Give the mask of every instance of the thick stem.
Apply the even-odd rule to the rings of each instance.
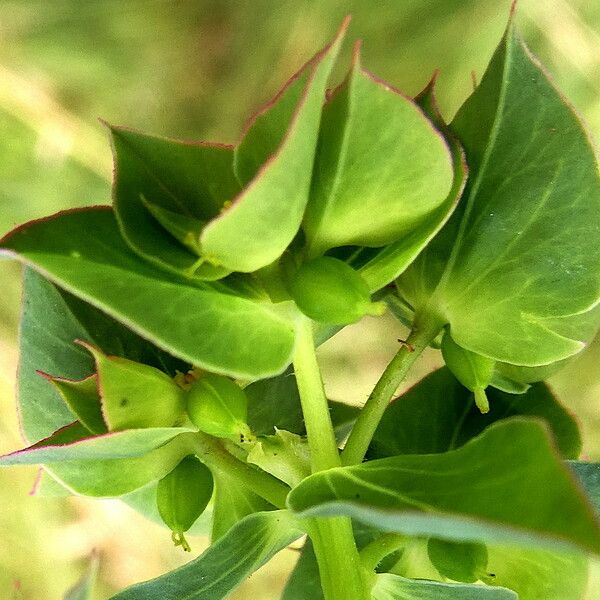
[[[193,450],[200,460],[210,468],[215,468],[233,476],[257,494],[281,510],[286,508],[286,498],[290,488],[268,473],[259,470],[241,461],[228,452],[217,439],[201,432],[193,433]]]
[[[363,460],[376,429],[391,399],[410,368],[418,357],[437,335],[441,329],[441,325],[435,320],[427,320],[415,326],[409,336],[393,359],[386,368],[361,411],[351,432],[341,456],[343,465],[359,464]]]
[[[303,318],[298,326],[295,352],[293,361],[307,433],[309,447],[311,452],[311,471],[316,472],[340,466],[341,463],[319,367],[317,362],[311,321]],[[325,600],[367,600],[370,596],[353,535],[351,521],[348,517],[312,518],[308,523],[309,534],[315,550]]]
[[[312,322],[304,317],[297,328],[296,346],[293,359],[294,370],[298,386],[311,456],[312,471],[315,472],[335,467],[341,464],[338,450],[319,367],[316,358],[312,327]]]

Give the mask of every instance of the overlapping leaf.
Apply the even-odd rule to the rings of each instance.
[[[464,145],[471,174],[464,201],[442,232],[399,281],[400,291],[417,313],[423,312],[443,323],[449,323],[454,340],[466,349],[512,364],[534,366],[561,360],[578,352],[593,335],[600,321],[600,181],[595,153],[577,117],[549,81],[516,34],[511,23],[479,87],[461,109],[450,127]]]
[[[353,66],[346,80],[335,92],[325,107],[310,199],[304,221],[310,255],[317,256],[334,247],[351,245],[376,247],[388,244],[408,235],[440,207],[449,194],[453,179],[451,157],[446,142],[414,103],[362,69],[357,48],[354,55]]]
[[[338,468],[312,475],[291,491],[287,501],[291,509],[305,516],[327,516],[344,514],[381,529],[412,535],[431,536],[452,540],[467,540],[556,549],[575,547],[600,554],[600,525],[576,481],[557,456],[547,430],[536,420],[515,418],[491,425],[479,436],[457,450],[440,454],[408,455],[370,461],[359,466]]]
[[[577,458],[581,451],[581,439],[575,419],[556,399],[544,383],[534,384],[525,394],[517,395],[489,389],[490,412],[483,416],[475,405],[472,393],[460,384],[447,368],[442,368],[430,374],[388,406],[376,431],[368,453],[369,458],[381,458],[395,455],[440,453],[460,447],[493,423],[513,416],[528,416],[543,419],[550,428],[559,451],[564,458]]]
[[[276,313],[274,307],[227,293],[227,288],[218,285],[219,291],[208,284],[194,285],[153,267],[132,253],[120,236],[112,211],[97,208],[61,214],[50,220],[34,222],[17,230],[3,240],[2,249],[35,268],[61,287],[95,306],[170,353],[203,368],[240,377],[255,378],[267,376],[282,371],[289,362],[294,338],[293,324],[284,316]],[[50,368],[37,363],[36,368],[55,374]]]
[[[295,236],[301,224],[308,198],[322,109],[328,78],[348,23],[345,21],[334,41],[297,73],[271,104],[254,118],[247,131],[245,137],[235,151],[235,170],[239,180],[245,185],[244,189],[221,214],[206,225],[200,239],[202,251],[212,261],[232,270],[246,272],[254,271],[271,263],[279,257]]]

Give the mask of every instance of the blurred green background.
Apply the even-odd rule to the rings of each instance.
[[[441,69],[438,92],[443,112],[449,119],[472,89],[471,71],[479,79],[506,24],[510,0],[380,0],[376,1],[240,0],[0,0],[0,234],[24,221],[68,207],[110,203],[111,156],[105,133],[97,117],[154,133],[178,137],[236,142],[245,119],[333,34],[344,15],[353,14],[350,38],[364,38],[364,65],[409,94],[416,95],[437,68]],[[8,469],[0,472],[0,598],[57,600],[82,572],[92,548],[102,552],[98,600],[131,583],[158,575],[188,559],[171,546],[168,534],[115,500],[93,501],[80,498],[40,498],[29,495],[36,469]],[[597,137],[600,133],[600,3],[587,0],[521,0],[517,18],[524,36]],[[344,331],[321,349],[328,391],[333,398],[362,402],[404,332],[390,320],[367,320]],[[0,451],[9,451],[21,445],[14,400],[20,268],[9,261],[0,261]],[[587,458],[600,459],[600,342],[596,344],[552,381],[562,400],[580,416]],[[233,598],[277,599],[287,571],[293,565],[297,551],[287,550],[250,579]],[[420,362],[413,380],[431,369],[439,359],[433,351]],[[599,590],[597,574],[590,583],[590,600]],[[193,539],[195,554],[202,550],[205,540]]]

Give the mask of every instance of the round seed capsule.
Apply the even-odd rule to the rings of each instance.
[[[290,292],[297,305],[304,314],[316,321],[327,323],[343,325],[355,322],[367,314],[380,315],[385,311],[385,304],[381,302],[372,302],[367,284],[355,270],[344,262],[332,257],[322,256],[306,263],[301,266],[292,278],[290,285]]]
[[[495,367],[495,361],[491,359],[462,348],[452,338],[448,330],[446,330],[442,340],[441,351],[447,366],[464,387],[474,392],[476,405],[483,414],[489,412],[489,403],[484,390],[490,383]]]
[[[175,545],[180,545],[186,551],[191,551],[190,547],[184,535],[204,511],[211,498],[213,490],[213,478],[210,470],[193,455],[188,455],[169,473],[159,481],[157,489],[157,504],[160,516],[172,532],[172,538]]]
[[[193,383],[187,393],[187,411],[191,420],[199,430],[216,437],[232,439],[237,442],[243,442],[252,437],[251,432],[246,422],[248,401],[245,392],[233,381],[226,377],[214,374],[204,374],[199,380]]]

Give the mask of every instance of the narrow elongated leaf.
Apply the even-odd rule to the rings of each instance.
[[[490,425],[482,434],[459,449],[441,454],[399,456],[371,461],[358,466],[332,469],[309,476],[287,496],[289,508],[303,516],[347,515],[384,530],[415,535],[429,535],[444,539],[480,541],[554,548],[578,547],[596,553],[600,553],[600,526],[576,481],[557,456],[547,430],[536,420],[516,418]]]
[[[177,279],[149,265],[134,255],[121,238],[112,211],[100,208],[60,214],[49,220],[34,222],[15,231],[3,240],[1,246],[12,255],[42,272],[61,287],[99,308],[172,354],[206,369],[241,377],[253,378],[272,375],[283,370],[289,362],[294,336],[293,324],[275,312],[275,308],[232,295],[218,292],[207,284],[195,285]],[[36,366],[52,374],[52,369]]]
[[[141,456],[163,445],[182,433],[190,433],[196,430],[189,428],[163,428],[131,429],[124,431],[107,433],[90,437],[89,431],[79,421],[59,430],[49,437],[27,448],[0,457],[0,466],[20,464],[42,464],[78,460],[99,460],[123,458]]]
[[[519,600],[519,596],[514,592],[508,589],[491,587],[480,585],[451,584],[422,580],[413,580],[389,573],[377,575],[375,585],[372,591],[372,600]]]
[[[211,546],[198,558],[178,569],[151,581],[132,586],[113,597],[113,600],[180,600],[184,598],[191,600],[219,600],[227,597],[243,580],[266,562],[276,553],[302,535],[297,525],[286,511],[274,511],[251,515],[239,522],[223,537]]]
[[[210,260],[235,271],[251,272],[269,264],[280,256],[299,230],[308,198],[322,109],[328,78],[348,23],[346,20],[335,39],[299,72],[269,106],[252,121],[244,140],[236,150],[236,174],[247,186],[221,214],[204,228],[200,241],[203,252]]]
[[[388,85],[372,76],[361,67],[358,48],[354,52],[353,66],[346,80],[334,93],[324,110],[310,200],[304,222],[310,254],[317,257],[333,247],[353,245],[376,247],[383,246],[408,235],[433,213],[446,199],[451,189],[453,178],[451,155],[444,139],[415,104]]]
[[[489,388],[490,412],[484,415],[475,406],[473,394],[459,383],[446,367],[430,374],[392,403],[387,409],[376,431],[367,456],[372,459],[405,454],[421,454],[445,452],[460,447],[493,423],[513,416],[529,416],[543,419],[550,429],[559,450],[564,458],[576,458],[581,451],[581,440],[576,421],[556,399],[546,385],[541,383],[533,385],[526,394],[519,395],[509,394]]]
[[[425,310],[443,323],[449,323],[453,339],[464,348],[509,364],[536,366],[564,359],[581,350],[600,324],[600,181],[595,153],[577,117],[551,83],[516,34],[511,23],[481,83],[456,116],[451,127],[465,148],[471,173],[464,201],[441,234],[399,281],[400,292],[417,313]]]
[[[436,76],[415,100],[439,132],[443,135],[451,154],[453,174],[452,185],[446,198],[412,230],[376,252],[365,261],[364,257],[359,271],[372,291],[380,289],[395,279],[408,267],[427,244],[440,230],[448,220],[455,209],[466,184],[468,169],[464,152],[458,141],[448,128],[440,114],[435,99],[434,91]]]
[[[199,245],[200,230],[197,225],[216,216],[226,201],[231,200],[240,190],[233,173],[233,148],[224,145],[184,142],[146,135],[123,127],[110,127],[115,167],[113,190],[114,205],[121,232],[134,251],[161,267],[202,279],[217,279],[228,274],[227,269],[198,261],[200,255],[192,250]],[[186,235],[191,239],[186,244]]]

